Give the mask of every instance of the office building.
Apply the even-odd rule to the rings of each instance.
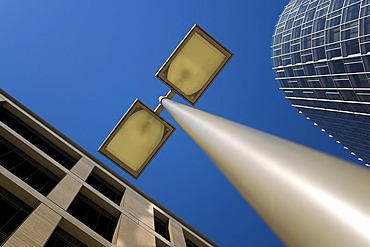
[[[304,114],[331,137],[335,138],[337,143],[340,143],[368,167],[370,163],[370,13],[370,0],[291,0],[286,6],[276,25],[272,47],[274,68],[281,88],[294,107]]]
[[[0,90],[0,229],[0,245],[9,246],[95,246],[160,247],[168,246],[189,247],[217,246],[214,243],[132,185],[109,168],[70,140],[5,92]]]

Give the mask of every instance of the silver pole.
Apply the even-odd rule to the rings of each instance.
[[[287,246],[346,246],[370,246],[370,172],[366,169],[345,161],[285,140],[230,121],[216,116],[175,102],[165,98],[161,97],[161,101],[164,107],[178,123],[207,154],[219,169]]]

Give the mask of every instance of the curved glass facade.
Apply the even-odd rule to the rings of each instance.
[[[341,143],[369,167],[370,161],[370,0],[291,0],[285,8],[276,25],[272,46],[274,69],[281,87],[287,98],[292,102],[292,106],[298,109],[332,136]]]

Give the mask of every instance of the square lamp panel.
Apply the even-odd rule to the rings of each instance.
[[[136,179],[138,178],[147,166],[171,135],[175,129],[175,128],[145,105],[137,99],[136,99],[130,108],[120,120],[100,147],[98,151],[116,164]]]
[[[177,93],[190,103],[194,105],[199,99],[215,78],[220,72],[232,56],[232,53],[215,40],[198,26],[195,24],[189,32],[155,75]]]

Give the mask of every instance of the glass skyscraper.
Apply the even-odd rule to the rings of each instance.
[[[273,44],[272,48],[274,69],[281,87],[293,106],[319,126],[338,142],[339,142],[368,167],[370,163],[370,0],[291,0],[286,6],[277,23],[273,37]]]

